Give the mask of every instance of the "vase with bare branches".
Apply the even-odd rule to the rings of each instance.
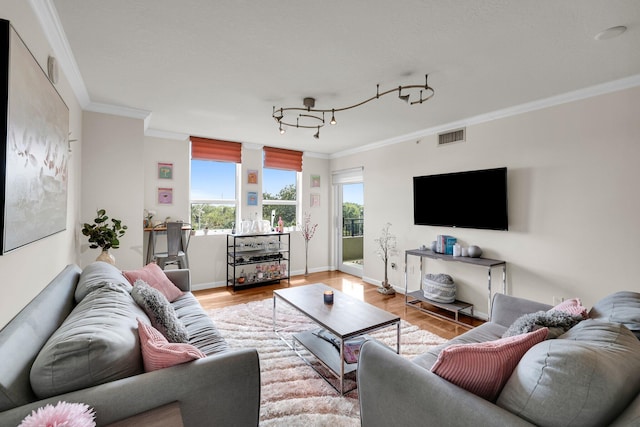
[[[318,226],[318,224],[311,224],[311,213],[304,213],[304,220],[303,225],[301,231],[303,237],[305,241],[305,271],[304,275],[308,277],[308,248],[309,242],[313,237]]]
[[[384,280],[382,284],[382,287],[378,288],[378,292],[387,295],[391,295],[395,294],[395,290],[389,282],[388,279],[388,264],[390,257],[397,255],[398,252],[397,247],[397,241],[395,236],[389,232],[390,223],[386,223],[382,230],[382,233],[380,237],[374,240],[377,244],[376,253],[382,260],[384,263]]]

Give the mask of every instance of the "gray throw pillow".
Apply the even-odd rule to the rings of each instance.
[[[526,333],[545,327],[549,329],[547,339],[556,338],[564,333],[584,319],[578,315],[573,315],[568,313],[556,310],[550,310],[526,314],[518,318],[507,330],[503,335],[503,338]]]
[[[135,281],[131,295],[138,305],[144,310],[151,321],[152,326],[162,333],[170,343],[188,343],[189,339],[187,330],[183,324],[177,316],[175,311],[167,299],[162,293],[145,282],[139,279]]]

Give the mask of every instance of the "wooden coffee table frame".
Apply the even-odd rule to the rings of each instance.
[[[396,339],[396,353],[400,354],[400,317],[371,305],[323,284],[319,283],[273,291],[273,330],[304,362],[310,366],[339,393],[343,395],[355,389],[357,386],[345,391],[345,375],[357,370],[357,363],[347,364],[344,360],[344,345],[345,341],[388,327],[395,325],[397,330]],[[320,327],[325,329],[340,340],[339,353],[332,344],[314,335],[312,330],[294,333],[291,340],[281,333],[287,328],[278,329],[277,311],[277,300],[282,300],[308,318]],[[338,380],[338,387],[299,351],[297,343],[303,347]],[[323,292],[331,289],[334,293],[334,302],[331,306],[323,303]]]

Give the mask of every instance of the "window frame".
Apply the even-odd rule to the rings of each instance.
[[[288,226],[289,227],[295,228],[297,224],[301,224],[302,210],[301,196],[302,182],[302,172],[291,169],[291,170],[286,169],[268,168],[263,166],[262,183],[263,181],[262,190],[263,195],[266,181],[264,170],[266,169],[277,170],[286,170],[295,173],[296,196],[296,200],[280,200],[282,199],[271,200],[263,199],[262,202],[261,210],[264,211],[265,206],[295,206],[295,219],[296,225]]]
[[[189,206],[190,220],[191,218],[191,211],[194,204],[201,204],[219,206],[233,206],[235,210],[234,224],[237,225],[239,223],[240,213],[240,179],[242,167],[241,163],[219,160],[196,159],[192,158],[190,160],[190,169],[194,160],[221,163],[231,163],[235,164],[234,182],[235,194],[235,199],[191,199],[191,169],[190,172],[190,182],[189,186],[190,190]],[[218,233],[232,233],[233,228],[217,228],[209,229],[209,232]]]

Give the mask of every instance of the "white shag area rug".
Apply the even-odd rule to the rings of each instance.
[[[360,426],[359,407],[357,389],[341,397],[314,369],[309,366],[273,332],[273,298],[265,300],[210,310],[209,314],[216,326],[232,348],[256,348],[259,354],[261,370],[261,397],[260,426],[284,426],[291,427],[330,426],[334,427],[351,426]],[[409,358],[422,353],[433,346],[447,341],[436,335],[418,328],[403,320],[401,324],[401,355]],[[278,304],[278,325],[288,324],[287,333],[292,333],[317,328],[311,321],[279,299]],[[396,328],[391,327],[369,334],[373,337],[395,349]]]

